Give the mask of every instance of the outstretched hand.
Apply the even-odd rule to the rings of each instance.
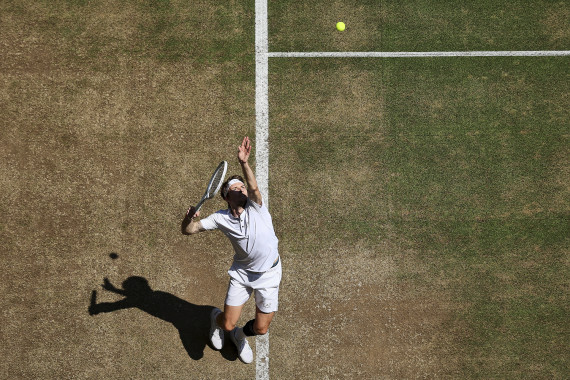
[[[251,143],[249,137],[245,136],[238,150],[238,159],[240,163],[247,163],[248,161],[251,150]]]

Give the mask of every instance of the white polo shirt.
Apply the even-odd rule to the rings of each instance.
[[[278,251],[278,239],[275,234],[272,223],[272,219],[266,206],[264,205],[259,205],[248,198],[244,210],[239,218],[235,218],[229,209],[220,210],[201,220],[202,227],[207,230],[219,229],[228,237],[232,244],[235,252],[233,266],[237,269],[243,269],[255,272],[264,272],[270,269],[279,256]]]

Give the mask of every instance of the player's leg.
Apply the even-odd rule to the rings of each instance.
[[[220,323],[224,329],[228,332],[230,338],[235,345],[237,349],[240,360],[247,364],[251,363],[253,360],[253,352],[243,332],[243,328],[235,326],[241,314],[244,305],[238,306],[231,306],[226,304],[224,313],[220,314]]]
[[[275,311],[261,310],[258,303],[256,306],[256,313],[255,318],[247,322],[242,329],[244,336],[265,335],[268,331],[270,325],[275,315]],[[261,297],[256,295],[256,299],[264,299]]]
[[[247,283],[242,283],[239,276],[232,276],[232,271],[230,271],[230,280],[224,308],[224,312],[219,314],[216,319],[218,325],[230,334],[228,335],[236,346],[240,360],[247,364],[253,362],[253,352],[250,347],[248,341],[239,332],[243,330],[236,326],[241,314],[244,305],[250,297],[253,290]]]
[[[253,290],[246,283],[242,283],[240,276],[236,274],[234,270],[230,270],[230,279],[226,296],[224,308],[224,311],[217,316],[216,321],[218,325],[226,331],[230,331],[235,328],[241,314],[244,305],[250,297]]]
[[[241,315],[242,310],[244,305],[235,306],[227,305],[227,303],[224,307],[224,312],[218,314],[216,321],[217,321],[218,326],[222,327],[226,331],[230,331],[234,329]]]
[[[273,319],[275,312],[271,312],[267,313],[262,311],[256,305],[256,316],[253,325],[253,332],[257,335],[263,335],[267,333],[270,324]]]
[[[248,321],[243,328],[243,332],[246,336],[261,335],[266,334],[278,308],[278,299],[279,287],[281,279],[281,269],[280,265],[276,269],[266,273],[259,283],[264,287],[262,287],[255,289],[256,311],[255,319]]]
[[[231,331],[234,329],[243,309],[243,305],[249,298],[252,290],[235,279],[231,277],[229,282],[227,295],[223,312],[217,308],[213,309],[211,314],[210,339],[212,346],[216,349],[222,349],[224,342],[224,331]]]

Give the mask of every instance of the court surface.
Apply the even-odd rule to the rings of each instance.
[[[570,38],[567,20],[570,9],[564,2],[483,1],[479,3],[415,1],[254,2],[100,1],[47,1],[7,2],[0,6],[0,60],[2,143],[1,187],[2,201],[2,366],[0,378],[254,379],[566,378],[568,336],[568,77]],[[188,206],[198,200],[213,168],[222,160],[230,161],[229,175],[240,170],[234,155],[244,134],[253,137],[256,150],[253,162],[274,220],[284,270],[279,311],[266,339],[249,339],[259,359],[252,365],[242,365],[230,343],[219,352],[207,346],[208,315],[212,307],[223,307],[232,248],[220,233],[181,236],[179,224]],[[219,196],[202,208],[207,214],[225,206]],[[254,303],[249,300],[241,324],[253,317]],[[333,28],[341,19],[348,27],[342,34]]]

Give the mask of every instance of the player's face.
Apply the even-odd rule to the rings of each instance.
[[[247,195],[247,190],[246,186],[242,183],[234,183],[230,188],[228,192],[228,200],[240,203],[246,200],[248,193]]]

